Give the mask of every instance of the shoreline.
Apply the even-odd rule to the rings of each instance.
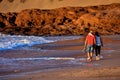
[[[86,59],[86,54],[81,51],[83,46],[83,43],[84,39],[66,40],[50,43],[38,45],[32,46],[35,48],[39,48],[43,49],[39,51],[31,50],[23,50],[3,51],[0,55],[0,56],[8,58],[20,58],[18,57],[25,58],[29,58],[34,57],[32,58],[47,57],[47,58],[52,57],[56,58],[58,57],[62,58],[69,57],[75,58],[76,61],[78,58],[77,65],[73,65],[76,64],[74,62],[70,62],[70,67],[67,62],[67,64],[63,64],[63,63],[68,60],[61,60],[61,61],[59,64],[57,61],[56,64],[58,63],[58,64],[55,69],[55,65],[52,69],[52,67],[48,70],[47,68],[51,67],[49,66],[51,65],[46,66],[46,70],[44,71],[40,71],[43,70],[40,66],[35,65],[30,69],[27,70],[27,67],[25,72],[23,71],[25,70],[15,69],[18,70],[18,71],[10,73],[7,74],[14,74],[10,77],[3,77],[5,76],[1,77],[6,80],[44,80],[51,80],[49,79],[58,80],[88,80],[88,78],[91,80],[112,80],[118,80],[120,79],[119,75],[120,71],[120,65],[119,60],[120,54],[119,56],[120,51],[119,47],[120,47],[119,43],[120,41],[118,37],[112,38],[113,37],[107,38],[103,37],[104,43],[105,45],[102,49],[101,55],[104,57],[101,60],[97,61],[95,61],[95,55],[92,62],[86,62],[85,57]],[[78,65],[78,63],[82,63],[82,65]],[[82,60],[80,60],[80,58],[85,58]],[[29,63],[23,63],[27,65]],[[27,72],[28,72],[28,74],[24,74]],[[18,76],[14,76],[14,75],[17,75]],[[53,64],[53,63],[54,62],[50,63]],[[18,54],[15,53],[17,52]],[[39,72],[36,72],[37,71]],[[56,76],[53,76],[54,75]]]

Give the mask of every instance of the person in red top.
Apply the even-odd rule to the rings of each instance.
[[[84,48],[86,50],[87,54],[87,61],[92,61],[92,57],[94,52],[95,38],[95,36],[94,36],[92,31],[90,31],[86,37]]]

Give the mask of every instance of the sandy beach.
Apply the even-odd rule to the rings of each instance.
[[[0,57],[7,58],[11,59],[14,58],[14,63],[20,64],[18,65],[15,64],[11,65],[1,65],[0,63],[0,80],[120,80],[120,62],[119,64],[120,58],[119,59],[120,55],[120,37],[119,35],[115,35],[113,36],[103,36],[103,38],[104,46],[102,47],[101,56],[101,60],[97,61],[95,60],[95,56],[93,56],[93,61],[91,62],[86,62],[86,53],[85,53],[82,51],[84,43],[84,38],[77,39],[71,40],[67,40],[59,41],[51,43],[41,44],[32,46],[31,49],[27,50],[28,49],[20,49],[10,50],[0,51]]]
[[[0,80],[120,80],[120,23],[120,0],[33,0],[0,0]],[[100,61],[95,59],[95,52],[93,55],[92,61],[90,62],[87,61],[87,54],[83,51],[85,36],[89,30],[97,31],[101,34],[103,41],[103,46],[101,49]]]

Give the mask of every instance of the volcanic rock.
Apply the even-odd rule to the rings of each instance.
[[[102,34],[120,34],[120,3],[115,3],[117,4],[103,5],[96,6],[80,7],[65,7],[54,9],[48,9],[44,10],[38,9],[29,9],[23,10],[20,12],[14,12],[4,13],[0,13],[0,30],[2,33],[11,34],[29,35],[44,36],[42,35],[47,36],[52,35],[50,36],[59,35],[82,35],[86,33],[88,29],[92,29],[92,30],[100,32]]]

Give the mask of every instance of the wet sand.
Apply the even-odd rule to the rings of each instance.
[[[89,80],[120,80],[120,62],[119,64],[120,58],[120,36],[119,35],[115,36],[104,36],[103,38],[104,46],[102,49],[101,55],[103,58],[97,62],[94,55],[93,60],[92,62],[86,62],[86,53],[85,53],[82,51],[84,42],[84,38],[72,40],[67,40],[44,44],[32,46],[31,49],[27,50],[28,49],[18,49],[12,50],[0,51],[0,57],[5,58],[3,60],[10,64],[0,64],[0,79],[3,80]],[[10,61],[8,60],[9,58],[10,60]]]

